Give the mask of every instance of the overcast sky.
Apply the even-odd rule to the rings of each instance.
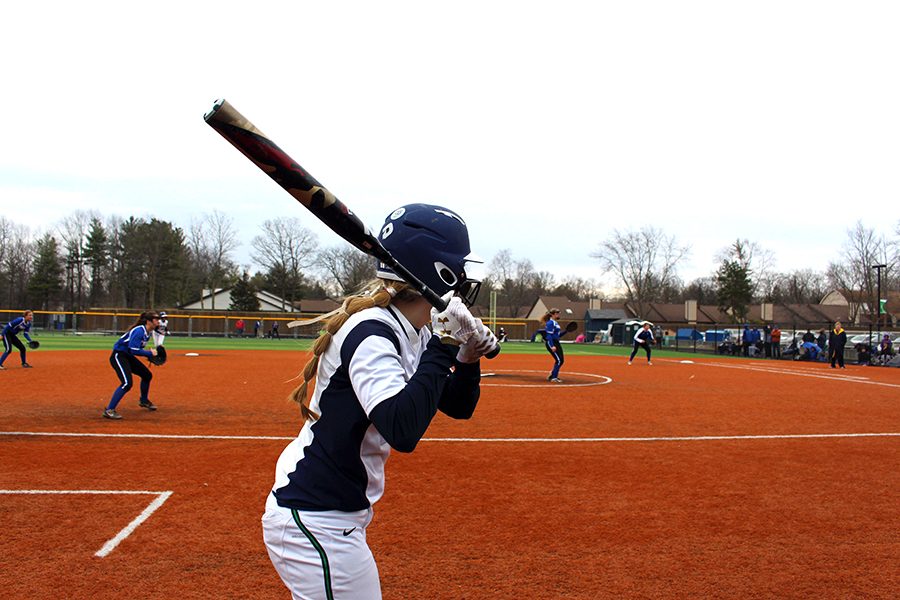
[[[242,232],[238,263],[250,264],[250,241],[265,218],[299,216],[325,246],[343,243],[212,130],[201,117],[218,97],[229,101],[375,229],[395,206],[426,201],[455,209],[469,222],[473,249],[488,260],[503,248],[551,273],[599,279],[598,263],[589,256],[614,228],[634,230],[650,223],[694,248],[680,275],[687,281],[715,270],[713,255],[740,235],[775,253],[777,270],[823,269],[838,256],[847,231],[858,220],[893,239],[900,214],[900,2],[607,2],[603,1],[293,2],[8,2],[3,11],[0,171],[0,215],[44,232],[77,209],[167,219],[187,229],[191,219],[218,209],[232,216]]]

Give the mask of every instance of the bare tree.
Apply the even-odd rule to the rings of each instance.
[[[69,296],[69,302],[72,308],[79,310],[84,309],[84,289],[89,284],[85,267],[86,261],[84,253],[86,241],[90,232],[92,220],[99,219],[99,213],[92,211],[77,210],[73,213],[62,219],[57,228],[65,252],[66,274],[66,285]]]
[[[872,320],[876,318],[878,307],[876,273],[872,266],[879,264],[886,264],[887,268],[882,270],[882,289],[886,289],[883,284],[896,276],[897,265],[890,262],[891,244],[858,221],[853,229],[848,230],[848,237],[842,248],[843,260],[829,263],[826,274],[829,284],[843,294],[851,304],[851,319],[856,319],[858,311],[865,305]]]
[[[274,220],[266,220],[260,227],[263,234],[253,238],[252,243],[253,250],[252,258],[259,264],[268,270],[267,277],[277,289],[281,297],[293,303],[299,294],[303,283],[303,270],[315,264],[318,248],[317,237],[302,225],[302,221],[297,218],[285,218]]]
[[[803,303],[819,303],[827,292],[826,287],[826,279],[824,273],[818,272],[811,269],[800,269],[787,273],[780,273],[775,275],[775,284],[770,299],[775,302],[804,304]]]
[[[506,307],[509,316],[517,316],[520,311],[531,304],[535,295],[535,285],[539,281],[533,265],[529,259],[518,260],[514,259],[510,250],[504,249],[497,253],[487,266],[486,287],[496,290],[498,297],[498,304]]]
[[[327,286],[334,296],[348,296],[358,291],[376,275],[375,260],[352,246],[343,245],[324,249],[318,256],[317,263],[325,276],[326,280],[330,279],[332,283]]]
[[[25,226],[14,223],[4,217],[0,217],[0,289],[3,293],[2,302],[9,307],[23,308],[26,301],[26,289],[32,266],[34,251],[34,244],[31,240],[29,229]]]
[[[660,230],[647,226],[638,231],[625,231],[614,230],[610,238],[601,242],[597,251],[590,256],[598,260],[604,273],[612,272],[625,291],[626,300],[633,303],[639,314],[646,314],[650,302],[659,301],[667,295],[671,289],[680,288],[680,281],[677,274],[677,268],[680,262],[690,254],[690,247],[679,245],[675,237],[669,237]]]
[[[758,243],[739,238],[732,244],[716,253],[716,262],[721,263],[729,261],[735,262],[742,268],[752,273],[751,282],[751,291],[754,299],[759,301],[770,300],[777,281],[777,275],[774,271],[776,261],[773,253],[769,250],[762,248]]]
[[[215,309],[215,291],[227,280],[237,278],[238,267],[231,258],[231,253],[240,246],[232,217],[215,210],[210,214],[204,214],[200,220],[191,222],[187,243],[197,275],[205,287],[211,289],[212,309]]]

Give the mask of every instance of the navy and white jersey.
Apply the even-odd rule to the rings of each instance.
[[[649,330],[639,329],[635,334],[633,339],[637,344],[641,344],[645,343],[652,344],[654,340],[653,333]]]
[[[31,328],[32,322],[25,320],[24,316],[20,316],[8,322],[4,327],[2,331],[3,336],[10,334],[16,335],[21,332],[28,341],[31,341],[29,334]]]
[[[551,346],[558,346],[560,342],[561,332],[561,328],[557,321],[552,318],[548,318],[547,322],[544,329],[544,337],[547,344]]]
[[[149,334],[143,325],[138,325],[133,328],[121,336],[116,342],[113,347],[114,352],[122,352],[137,356],[151,357],[152,353],[148,350],[144,350],[144,346],[149,340]]]
[[[159,319],[158,325],[155,329],[156,332],[162,335],[167,335],[168,331],[168,319]]]
[[[451,376],[456,346],[445,346],[425,327],[417,331],[398,309],[390,306],[369,308],[352,315],[334,336],[329,346],[319,359],[315,388],[309,408],[320,417],[305,422],[297,438],[284,449],[277,463],[273,493],[280,506],[299,510],[353,512],[367,510],[379,500],[384,491],[384,467],[392,446],[402,451],[411,451],[422,436],[438,408],[454,418],[469,418],[478,400],[479,365],[458,365]]]

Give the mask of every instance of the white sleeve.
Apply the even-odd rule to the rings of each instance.
[[[634,340],[635,341],[640,343],[642,341],[640,337],[639,336],[642,330],[638,330],[635,334],[633,338]]]
[[[357,348],[350,362],[348,371],[353,389],[361,405],[367,416],[382,401],[395,395],[405,388],[407,383],[401,360],[392,341],[377,335],[372,335],[363,340]]]

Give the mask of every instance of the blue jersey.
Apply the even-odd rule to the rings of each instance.
[[[28,341],[32,341],[29,335],[32,323],[30,320],[26,322],[24,316],[22,316],[8,322],[2,331],[2,335],[5,336],[11,334],[15,335],[21,332]]]
[[[560,341],[561,329],[557,321],[551,318],[549,318],[543,331],[545,340],[546,343],[551,346],[555,346],[559,345]]]
[[[149,341],[149,334],[143,325],[137,325],[128,332],[122,335],[116,342],[113,347],[114,352],[122,352],[137,356],[152,357],[152,353],[148,350],[143,349],[144,345]]]

